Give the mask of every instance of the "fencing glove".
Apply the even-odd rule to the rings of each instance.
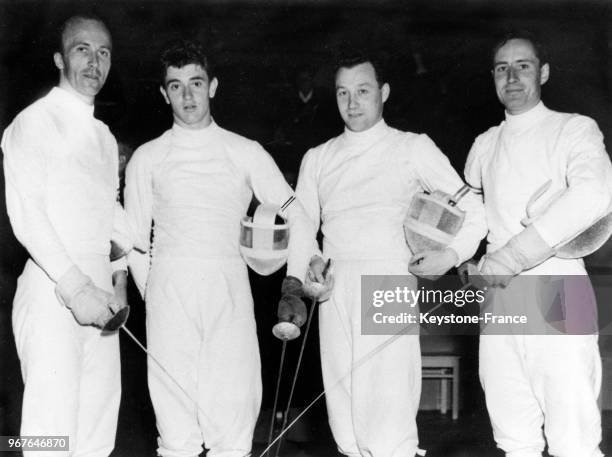
[[[278,307],[278,317],[280,322],[290,322],[300,327],[306,322],[307,316],[307,311],[306,306],[301,297],[303,296],[302,282],[298,279],[292,276],[287,276],[283,281],[281,289],[281,298]]]
[[[272,330],[274,335],[278,338],[285,341],[297,338],[300,334],[299,328],[306,322],[307,316],[307,311],[306,306],[302,299],[303,293],[302,282],[298,279],[292,276],[287,276],[283,281],[281,289],[282,296],[278,305],[278,314],[279,321]]]
[[[311,257],[313,258],[311,259],[303,288],[306,295],[315,299],[319,302],[324,302],[330,298],[334,285],[334,277],[332,271],[332,262],[330,258],[326,263],[319,255]]]
[[[457,264],[458,260],[458,255],[453,249],[448,247],[441,250],[427,250],[415,255],[410,259],[408,269],[413,275],[418,276],[433,281],[437,280],[441,276],[448,272],[451,268]]]
[[[514,276],[541,263],[554,255],[554,251],[539,234],[533,225],[531,225],[513,237],[501,248],[484,256],[479,269],[481,273],[486,279],[491,286],[500,286],[505,287]]]
[[[56,294],[64,305],[71,310],[77,322],[82,325],[92,325],[103,328],[107,321],[113,317],[113,313],[111,309],[116,312],[121,307],[116,302],[113,295],[101,289],[94,285],[90,277],[86,275],[77,267],[73,266],[58,280],[55,290]]]

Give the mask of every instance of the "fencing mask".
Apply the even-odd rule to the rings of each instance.
[[[407,214],[404,220],[404,233],[407,244],[414,255],[427,250],[439,250],[445,248],[453,239],[461,227],[465,218],[465,212],[456,207],[457,202],[469,191],[469,187],[465,185],[452,196],[440,191],[435,191],[431,193],[420,192],[415,194],[412,200]]]
[[[266,204],[260,204],[256,209],[252,218],[247,216],[243,217],[241,221],[240,239],[239,243],[241,255],[249,267],[262,276],[267,276],[277,271],[285,264],[288,255],[289,225],[284,221],[280,224],[275,223],[281,209],[278,205]]]

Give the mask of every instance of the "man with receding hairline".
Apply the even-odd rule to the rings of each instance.
[[[55,64],[62,72],[60,76],[60,87],[69,91],[89,104],[93,104],[93,99],[102,88],[104,84],[110,68],[112,45],[111,37],[107,27],[101,20],[93,17],[73,16],[63,24],[60,35],[61,41],[61,52],[57,52],[53,55]],[[97,40],[99,49],[91,53],[91,59],[86,62],[86,71],[76,71],[84,68],[72,68],[75,64],[75,59],[66,57],[74,57],[84,53],[89,46],[88,40]],[[92,63],[95,59],[96,63]]]
[[[2,141],[6,182],[7,209],[15,235],[28,251],[30,257],[19,280],[13,307],[13,327],[25,385],[20,434],[27,436],[68,436],[70,451],[55,454],[89,457],[108,456],[114,447],[121,389],[120,374],[119,341],[117,333],[102,334],[100,330],[116,312],[126,305],[126,261],[122,260],[111,263],[109,255],[112,240],[118,237],[129,243],[131,236],[123,210],[117,201],[118,179],[118,145],[106,125],[94,118],[94,99],[105,83],[111,64],[112,43],[107,27],[97,18],[76,16],[67,20],[62,27],[60,47],[52,58],[59,72],[59,84],[45,96],[22,111],[5,131]],[[26,456],[40,455],[40,451],[23,451]]]

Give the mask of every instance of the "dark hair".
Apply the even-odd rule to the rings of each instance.
[[[94,21],[100,24],[104,29],[107,33],[112,44],[112,38],[109,30],[104,21],[98,16],[94,14],[84,13],[86,14],[77,14],[73,15],[67,19],[60,25],[58,29],[56,47],[56,51],[64,55],[64,39],[66,34],[70,28],[74,26],[80,22],[87,21]]]
[[[525,29],[518,29],[514,30],[506,31],[495,40],[495,44],[492,49],[491,59],[494,65],[495,61],[495,57],[500,48],[504,46],[510,40],[518,39],[528,41],[532,46],[541,66],[547,63],[549,58],[546,48],[540,39],[532,31]]]
[[[369,52],[356,51],[348,52],[345,51],[338,54],[335,59],[334,70],[334,75],[336,75],[341,68],[351,68],[364,63],[370,63],[374,69],[376,79],[380,87],[387,82],[385,72],[383,59]]]
[[[173,67],[180,68],[190,64],[195,64],[201,66],[205,71],[210,81],[214,78],[213,67],[201,44],[194,41],[184,39],[180,39],[171,42],[166,46],[161,55],[160,61],[161,65],[161,82],[162,88],[165,84],[165,78],[169,67]]]

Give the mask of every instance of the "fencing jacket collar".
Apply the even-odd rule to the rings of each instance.
[[[78,115],[85,116],[92,118],[94,114],[94,106],[86,103],[74,94],[67,90],[57,86],[50,91],[50,95],[63,109],[67,109]]]
[[[512,132],[524,130],[536,124],[547,115],[549,111],[541,101],[535,106],[526,112],[520,114],[514,115],[511,114],[506,111],[505,113],[507,129]]]
[[[388,129],[387,125],[382,117],[375,125],[365,131],[357,132],[352,131],[345,126],[344,137],[346,142],[351,145],[365,145],[370,144],[380,139],[387,133]]]
[[[187,146],[201,145],[209,143],[214,137],[216,131],[218,131],[218,127],[214,120],[207,127],[200,129],[188,129],[179,125],[174,123],[172,127],[172,132],[175,140],[175,144]]]

